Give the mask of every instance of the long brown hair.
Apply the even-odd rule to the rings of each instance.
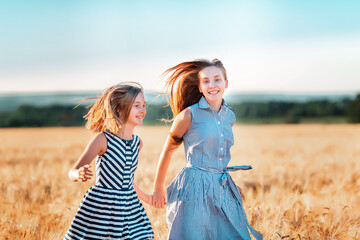
[[[127,120],[133,104],[138,94],[144,91],[142,87],[139,83],[133,82],[123,82],[106,89],[104,92],[93,105],[90,105],[90,109],[88,113],[83,117],[87,119],[86,127],[90,130],[94,132],[100,132],[108,130],[116,134],[118,130],[122,128],[125,124]]]
[[[165,81],[165,90],[167,97],[168,102],[171,107],[173,114],[173,119],[183,110],[187,107],[192,105],[196,103],[200,100],[203,95],[199,90],[199,74],[202,69],[213,66],[218,67],[222,71],[224,79],[227,80],[226,71],[221,61],[217,59],[211,61],[204,59],[198,59],[196,60],[187,62],[183,62],[177,65],[166,70],[162,75],[164,76],[169,75],[169,76]]]

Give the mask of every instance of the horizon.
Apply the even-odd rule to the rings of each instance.
[[[60,105],[67,106],[69,105],[74,106],[79,104],[83,99],[101,96],[101,91],[83,91],[81,92],[52,92],[32,93],[0,94],[0,111],[9,111],[17,109],[20,105],[27,105],[40,107],[45,106]],[[227,103],[231,104],[264,102],[262,103],[271,102],[293,102],[302,103],[312,101],[320,101],[322,100],[339,102],[348,99],[354,99],[358,93],[318,94],[304,94],[270,93],[269,92],[263,93],[228,93],[223,96]],[[159,94],[152,92],[145,92],[145,96],[148,105],[166,104],[166,100],[165,95]],[[94,102],[94,99],[89,99],[88,103]]]

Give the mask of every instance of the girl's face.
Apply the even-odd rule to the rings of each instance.
[[[222,101],[222,99],[224,92],[228,85],[228,80],[225,80],[221,70],[220,68],[214,66],[210,66],[205,68],[200,71],[199,76],[199,91],[204,94],[205,99],[209,102],[213,102]]]
[[[131,124],[135,126],[137,125],[141,125],[143,122],[143,118],[145,117],[146,113],[146,102],[144,96],[145,95],[141,92],[139,92],[134,102],[128,117],[126,124]]]

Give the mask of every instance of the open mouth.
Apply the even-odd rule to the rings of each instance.
[[[214,90],[207,92],[211,95],[215,95],[219,93],[219,90]]]

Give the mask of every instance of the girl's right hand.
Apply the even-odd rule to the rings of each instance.
[[[79,169],[79,174],[78,181],[86,182],[87,180],[91,179],[91,178],[93,175],[91,170],[90,169],[90,165],[85,165]]]
[[[93,175],[91,170],[90,169],[90,165],[87,164],[82,167],[81,167],[78,169],[74,169],[70,170],[69,175],[70,179],[76,182],[79,181],[85,182],[90,179]]]
[[[152,197],[152,203],[151,205],[157,208],[165,208],[166,204],[165,193],[163,189],[161,188],[162,189],[154,190]]]

